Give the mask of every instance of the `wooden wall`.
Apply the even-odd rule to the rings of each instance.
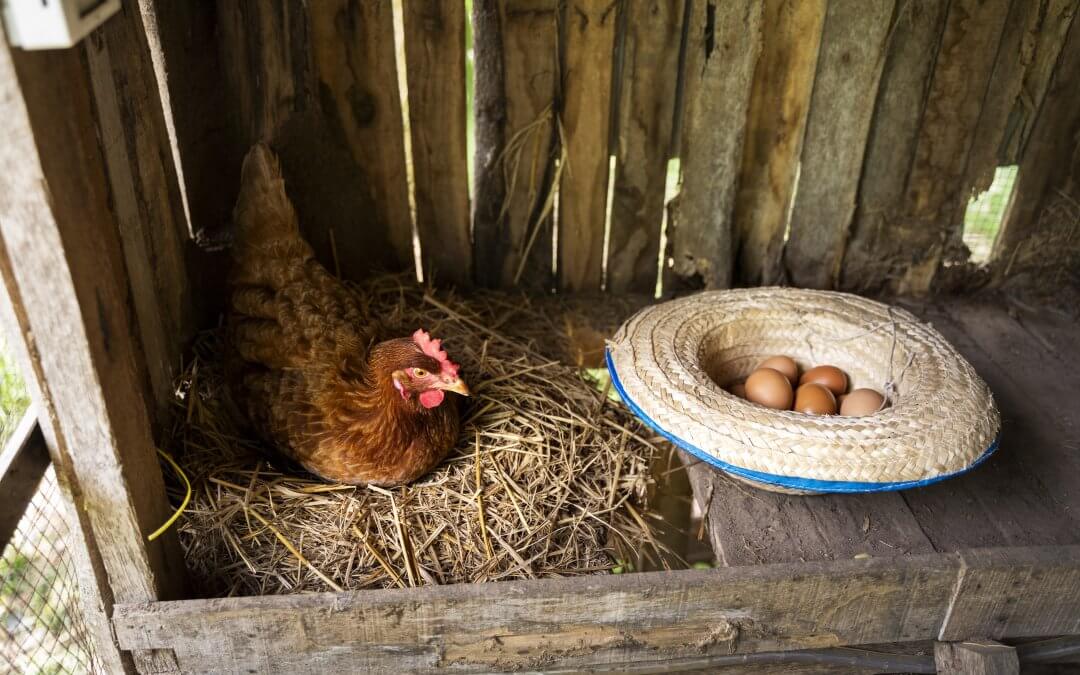
[[[142,0],[192,231],[206,244],[227,241],[240,160],[253,141],[268,140],[282,156],[289,187],[309,238],[326,264],[355,279],[375,268],[412,268],[418,242],[424,274],[440,283],[652,293],[656,285],[665,222],[664,290],[768,284],[921,294],[949,285],[1002,281],[1047,265],[1030,242],[1059,241],[1051,263],[1064,268],[1080,260],[1076,219],[1062,195],[1077,201],[1075,141],[1079,129],[1077,0],[473,0],[469,17],[465,0],[290,0],[274,3],[240,0],[194,3]],[[998,164],[1021,165],[1010,218],[987,268],[970,264],[961,238],[965,205],[989,183]],[[471,21],[474,37],[476,153],[467,148],[466,28]],[[666,204],[664,186],[672,158],[680,161],[679,195]],[[1053,225],[1042,213],[1053,205]]]

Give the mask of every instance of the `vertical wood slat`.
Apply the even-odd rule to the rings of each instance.
[[[784,261],[791,283],[800,287],[833,288],[838,278],[848,229],[853,215],[868,134],[886,50],[894,6],[891,0],[868,3],[858,0],[833,0],[827,9],[801,157],[801,167],[790,219],[790,236],[784,250]]]
[[[565,131],[565,164],[559,188],[558,275],[561,289],[569,291],[599,291],[602,282],[604,233],[609,172],[612,72],[619,0],[575,0],[565,5],[562,30],[564,58],[562,124]]]
[[[1074,18],[1061,51],[1061,56],[1046,91],[1045,99],[1034,122],[1019,168],[1005,224],[995,245],[994,258],[995,281],[1000,282],[1014,274],[1052,269],[1054,261],[1058,261],[1058,274],[1080,264],[1080,227],[1052,217],[1052,208],[1065,206],[1056,202],[1073,200],[1073,211],[1080,212],[1080,167],[1080,153],[1077,149],[1080,136],[1080,107],[1075,105],[1076,84],[1080,79],[1080,21]]]
[[[900,231],[904,226],[905,190],[919,135],[919,128],[936,56],[943,31],[947,3],[904,0],[898,3],[867,143],[855,214],[841,269],[840,286],[849,290],[874,293],[902,274],[907,262]]]
[[[88,551],[80,574],[91,576],[95,546],[108,579],[109,591],[101,590],[91,611],[109,613],[112,601],[145,601],[178,596],[184,580],[183,562],[174,532],[168,532],[151,544],[143,538],[169,515],[151,431],[134,320],[129,314],[127,277],[116,222],[110,206],[105,160],[97,143],[97,115],[110,113],[94,109],[86,61],[80,50],[37,52],[10,51],[0,36],[0,118],[5,121],[0,151],[0,272],[24,337],[32,387],[41,408],[42,426],[62,480],[68,480],[82,525],[93,533],[75,548]],[[168,667],[168,655],[135,655],[141,668]]]
[[[782,281],[781,257],[789,211],[797,174],[826,9],[825,0],[766,0],[763,23],[770,29],[764,33],[764,44],[755,74],[748,120],[747,140],[742,163],[742,171],[736,210],[736,221],[739,226],[738,276],[742,282],[751,285],[767,285]]]
[[[668,249],[665,253],[664,288],[668,290],[683,286],[728,287],[732,281],[734,248],[733,220],[746,131],[746,122],[755,70],[760,55],[763,24],[763,0],[742,0],[711,5],[701,0],[693,0],[687,19],[689,23],[685,63],[685,109],[683,113],[680,143],[681,189],[672,207],[668,231]]]
[[[403,4],[404,46],[408,80],[408,100],[415,182],[416,220],[421,244],[425,280],[432,271],[436,279],[460,284],[471,280],[471,252],[469,236],[469,206],[466,141],[465,22],[465,3],[439,0],[411,0]]]
[[[1020,94],[1025,74],[1034,57],[1034,34],[1038,27],[1040,15],[1045,12],[1048,0],[1031,0],[1020,2],[1013,0],[997,48],[997,54],[974,133],[974,140],[969,151],[963,180],[971,195],[981,193],[991,186],[998,163],[999,151],[1005,142],[1009,117]],[[962,235],[962,228],[954,229],[952,246],[957,246]]]
[[[674,116],[679,55],[682,35],[684,1],[650,0],[623,4],[622,10],[628,13],[623,47],[624,59],[620,76],[623,82],[618,111],[618,145],[616,149],[617,165],[613,194],[607,266],[607,290],[616,293],[632,292],[651,293],[656,285],[660,228],[663,216],[665,179]]]
[[[1015,164],[1019,162],[1031,132],[1033,123],[1041,107],[1053,72],[1070,27],[1080,9],[1080,0],[1044,0],[1039,5],[1040,13],[1031,40],[1033,53],[1025,71],[1019,94],[1016,98],[1006,124],[1006,135],[999,152],[999,159],[1002,164]]]
[[[557,0],[475,0],[474,15],[479,20],[475,36],[478,126],[477,133],[476,210],[474,214],[474,261],[476,281],[486,286],[550,288],[552,279],[552,218],[536,222],[546,200],[550,198],[553,154],[558,147],[553,124],[555,94],[558,84]]]
[[[950,241],[957,241],[969,192],[964,182],[968,154],[975,140],[975,133],[989,83],[997,50],[1011,4],[1010,0],[955,0],[950,5],[921,124],[913,163],[907,186],[908,211],[901,250],[910,262],[892,289],[904,294],[923,294],[928,291],[943,259],[952,254],[946,249]]]
[[[332,0],[314,3],[264,3],[247,0],[196,3],[199,7],[142,0],[156,11],[161,49],[159,73],[164,77],[194,229],[221,232],[223,223],[206,221],[230,218],[239,183],[240,161],[253,142],[266,140],[281,156],[287,189],[298,210],[302,227],[323,263],[334,270],[335,254],[344,277],[362,278],[374,266],[395,269],[413,268],[412,216],[410,211],[391,3]]]
[[[136,6],[128,4],[84,44],[100,127],[111,192],[111,199],[118,223],[141,341],[157,410],[164,410],[173,399],[173,380],[180,366],[182,350],[194,332],[190,282],[187,273],[186,251],[189,234],[153,69],[142,18]]]

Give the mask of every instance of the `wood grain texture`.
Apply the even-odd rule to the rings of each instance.
[[[925,320],[929,320],[972,365],[990,387],[1003,418],[1000,448],[988,462],[969,474],[931,486],[904,492],[905,498],[937,550],[949,551],[970,547],[1080,544],[1080,493],[1073,478],[1080,470],[1072,453],[1062,452],[1080,428],[1080,419],[1071,407],[1061,403],[1076,396],[1077,380],[1054,375],[1066,367],[1057,356],[1047,353],[1034,337],[1023,330],[998,303],[954,300],[946,304],[908,307]]]
[[[172,532],[148,545],[143,535],[160,525],[169,513],[150,428],[138,339],[128,300],[129,289],[117,225],[108,201],[109,186],[100,149],[87,65],[78,50],[39,52],[10,51],[0,42],[0,114],[6,125],[0,152],[0,231],[4,244],[4,280],[21,327],[43,421],[58,468],[92,537],[86,541],[91,567],[96,548],[112,594],[98,584],[90,615],[107,615],[113,599],[143,601],[180,595],[184,575],[179,548]],[[158,660],[153,654],[135,656],[149,668]],[[84,569],[79,575],[104,580],[105,574]],[[101,632],[108,629],[99,625],[95,635],[110,642]]]
[[[0,550],[5,550],[51,462],[44,438],[38,426],[35,412],[31,408],[16,427],[0,453]]]
[[[252,667],[265,672],[324,672],[338,667],[373,672],[425,672],[448,667],[464,672],[571,669],[615,670],[629,663],[663,663],[670,659],[844,645],[855,642],[923,639],[936,634],[956,580],[956,558],[931,556],[900,560],[870,560],[587,577],[573,579],[436,587],[398,591],[208,600],[133,605],[117,610],[115,626],[123,647],[138,649],[166,647],[175,650],[182,668],[198,670],[212,664],[228,673]]]
[[[841,270],[840,286],[845,289],[864,292],[880,290],[899,279],[907,265],[911,254],[903,248],[903,215],[906,209],[905,190],[919,136],[919,130],[935,59],[943,30],[947,3],[931,1],[903,0],[898,2],[866,148],[856,207]]]
[[[824,23],[801,157],[801,165],[790,218],[790,235],[784,249],[784,264],[791,282],[799,287],[834,288],[837,282],[850,223],[854,214],[865,149],[894,14],[894,2],[888,0],[870,3],[853,0],[842,0],[829,3]]]
[[[787,562],[818,561],[853,559],[856,555],[887,556],[932,553],[935,549],[901,495],[897,493],[826,495],[809,498],[763,491],[733,480],[703,462],[684,455],[695,497],[706,515],[711,542],[718,561],[727,566],[754,565]]]
[[[395,590],[133,604],[117,607],[115,624],[121,646],[134,649],[173,649],[183,670],[230,672],[323,672],[341,669],[375,672],[428,672],[450,668],[462,672],[529,671],[621,671],[626,668],[662,671],[671,664],[715,657],[718,665],[730,662],[731,655],[841,646],[857,641],[961,640],[957,635],[1005,637],[1076,632],[1080,603],[1080,547],[1056,547],[965,551],[959,553],[743,567]]]
[[[408,89],[408,98],[415,185],[416,221],[421,243],[425,279],[461,284],[471,281],[472,255],[470,237],[466,137],[465,3],[436,0],[412,1],[403,3],[403,18]]]
[[[936,643],[934,649],[937,672],[942,675],[1016,675],[1020,672],[1018,655],[1015,648],[988,640],[948,643]]]
[[[956,594],[949,617],[942,625],[938,639],[949,641],[981,636],[996,639],[1080,633],[1080,570],[1076,567],[1080,556],[1080,546],[1062,546],[1036,549],[1026,548],[980,549],[961,552],[961,565]]]
[[[765,0],[763,25],[770,28],[763,35],[764,43],[755,73],[748,117],[747,141],[743,155],[735,219],[738,224],[738,242],[737,276],[742,283],[749,285],[772,285],[782,280],[781,259],[792,196],[795,187],[827,4],[823,1]]]
[[[519,284],[531,288],[552,288],[552,218],[539,219],[545,203],[551,198],[554,156],[559,146],[553,122],[555,95],[559,82],[557,0],[512,0],[498,3],[476,2],[473,15],[487,19],[486,30],[476,29],[477,136],[476,207],[474,218],[475,277],[481,285],[509,287]]]
[[[1041,107],[1071,24],[1080,9],[1080,0],[1046,0],[1039,3],[1037,23],[1026,39],[1030,41],[1030,46],[1022,42],[1022,49],[1031,49],[1030,61],[1025,68],[1022,85],[1006,124],[1005,135],[999,151],[999,159],[1004,164],[1017,164],[1022,157],[1032,130],[1032,126]]]
[[[559,187],[558,275],[560,288],[567,291],[595,291],[601,288],[604,261],[603,252],[609,172],[609,156],[615,150],[609,147],[611,115],[612,69],[616,33],[618,0],[570,0],[565,6],[562,27],[563,71],[563,103],[560,115],[565,134],[565,165]]]
[[[1059,283],[1064,269],[1074,268],[1080,257],[1080,245],[1076,244],[1080,226],[1066,218],[1055,217],[1053,209],[1059,201],[1080,204],[1080,155],[1077,151],[1077,140],[1080,136],[1080,111],[1075,100],[1076,81],[1080,81],[1080,21],[1073,19],[1043,102],[1033,125],[1019,168],[1007,217],[996,242],[993,255],[995,280],[1000,283],[1012,276],[1028,275],[1035,283]]]
[[[664,207],[664,191],[674,115],[683,22],[683,3],[657,0],[625,3],[622,10],[628,13],[623,44],[622,84],[618,110],[618,142],[608,250],[606,289],[615,293],[631,292],[652,293],[656,285],[660,232]]]
[[[914,159],[907,183],[908,210],[902,226],[893,230],[891,235],[903,238],[901,249],[909,261],[893,289],[902,294],[924,294],[928,292],[942,261],[965,258],[957,245],[970,189],[965,180],[968,154],[976,140],[975,134],[990,80],[997,51],[1011,4],[1010,0],[958,0],[950,4],[921,123]]]
[[[67,548],[74,569],[82,618],[88,635],[95,645],[94,659],[96,667],[103,672],[135,672],[135,665],[129,653],[121,651],[115,643],[110,616],[113,603],[113,596],[94,536],[88,513],[75,499],[77,488],[70,457],[62,443],[58,420],[52,402],[44,395],[42,386],[43,376],[40,362],[36,357],[28,317],[15,283],[13,271],[2,237],[0,238],[0,326],[4,330],[9,353],[22,376],[31,399],[35,401],[37,423],[53,465],[59,491],[67,510],[70,525]]]
[[[693,0],[687,20],[689,24],[685,70],[685,109],[682,114],[680,139],[681,189],[672,207],[668,230],[668,249],[665,253],[664,288],[668,290],[690,287],[724,288],[731,285],[736,251],[734,227],[735,205],[746,137],[747,117],[756,68],[761,50],[764,0],[744,0],[714,4]]]
[[[191,301],[192,289],[187,270],[188,229],[159,95],[142,20],[137,6],[128,4],[85,44],[113,208],[117,219],[141,342],[157,412],[163,411],[173,399],[173,381],[181,365],[181,354],[195,330]]]

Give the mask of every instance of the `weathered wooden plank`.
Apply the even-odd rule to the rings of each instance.
[[[1041,17],[1047,9],[1048,0],[1037,0],[1025,2],[1012,2],[997,49],[997,56],[982,104],[974,135],[977,141],[973,142],[968,154],[965,181],[971,194],[977,194],[989,188],[999,161],[1000,148],[1005,143],[1010,114],[1019,98],[1027,69],[1033,61],[1035,39]],[[952,233],[957,240],[963,234],[961,229]],[[951,242],[954,247],[958,242]]]
[[[696,499],[706,514],[710,539],[718,561],[727,566],[768,564],[772,563],[853,559],[856,555],[889,556],[932,553],[935,549],[901,495],[896,493],[825,495],[809,498],[760,490],[730,479],[711,467],[684,455]]]
[[[32,409],[25,414],[0,453],[0,551],[5,549],[35,493],[51,462],[43,436],[38,425],[36,413]]]
[[[943,29],[948,2],[906,0],[897,4],[896,16],[890,31],[889,46],[878,90],[878,94],[866,149],[855,214],[843,260],[840,283],[846,289],[865,292],[876,291],[901,276],[907,264],[907,252],[902,250],[902,237],[895,236],[906,208],[905,190],[917,142],[926,95]]]
[[[736,212],[739,246],[737,275],[741,282],[750,285],[776,284],[782,280],[781,259],[792,197],[795,188],[826,8],[824,1],[765,0],[763,23],[769,29],[763,32],[764,44],[755,73],[748,117],[747,138],[743,155]]]
[[[939,550],[949,551],[967,547],[1080,544],[1080,492],[1074,483],[1080,469],[1071,453],[1061,451],[1080,427],[1080,419],[1063,401],[1072,400],[1079,385],[1073,379],[1048,390],[1044,380],[1054,381],[1063,366],[1055,367],[1053,357],[1042,352],[1035,339],[1022,333],[1001,307],[990,304],[969,305],[955,300],[944,307],[913,307],[918,314],[930,321],[971,364],[990,387],[1004,419],[999,451],[984,465],[964,476],[903,494],[929,538]]]
[[[593,668],[637,661],[658,663],[679,658],[832,646],[861,642],[922,639],[937,632],[958,574],[955,556],[924,556],[907,559],[846,561],[824,564],[778,565],[669,573],[650,573],[371,592],[209,600],[133,605],[117,609],[115,625],[122,645],[133,649],[175,648],[182,667],[196,670],[215,659],[219,669],[233,671],[252,667],[270,672],[323,672],[338,668],[427,672],[443,666],[466,672],[514,669]]]
[[[1037,22],[1027,39],[1032,43],[1030,61],[1025,68],[1022,85],[1006,124],[1005,137],[998,152],[1002,164],[1016,164],[1023,156],[1036,116],[1042,105],[1052,75],[1073,20],[1080,9],[1079,0],[1045,0],[1040,2]]]
[[[554,102],[558,79],[557,0],[516,0],[504,2],[476,1],[473,16],[481,21],[475,32],[477,108],[476,209],[474,213],[475,275],[482,285],[509,287],[517,284],[550,290],[552,279],[552,218],[540,218],[551,198],[554,158],[558,143],[554,123]]]
[[[913,162],[907,184],[908,212],[900,226],[891,230],[890,234],[902,240],[901,249],[910,262],[892,288],[903,294],[923,294],[928,292],[942,261],[965,258],[958,243],[970,190],[964,179],[970,150],[976,139],[975,133],[989,83],[997,50],[1011,4],[1010,0],[958,0],[950,5],[921,124]]]
[[[963,551],[955,600],[950,604],[951,610],[942,625],[938,639],[947,641],[968,639],[974,635],[995,639],[1073,634],[1080,633],[1080,568],[1076,565],[1080,557],[1080,546],[1063,546],[1036,549],[1030,548],[983,549]]]
[[[1060,278],[1061,271],[1080,260],[1078,227],[1075,220],[1067,217],[1080,201],[1080,157],[1075,144],[1061,139],[1075,139],[1080,131],[1080,110],[1075,101],[1076,82],[1080,80],[1080,22],[1074,19],[1028,141],[1018,172],[1008,215],[996,242],[993,254],[995,278],[999,283],[1013,275],[1029,274],[1035,282],[1054,283]],[[1066,209],[1064,218],[1055,216],[1054,208]]]
[[[128,4],[85,44],[113,207],[118,223],[143,352],[157,409],[164,410],[173,399],[173,383],[185,346],[195,330],[191,305],[191,287],[187,274],[186,250],[188,231],[161,104],[139,7]]]
[[[470,281],[472,257],[469,228],[469,206],[466,141],[465,3],[424,0],[403,3],[404,49],[407,68],[408,100],[415,185],[416,221],[421,243],[425,279],[432,273],[436,280],[460,284]]]
[[[672,290],[681,287],[729,287],[732,281],[735,251],[734,214],[744,147],[750,98],[762,42],[764,0],[744,0],[714,4],[693,0],[687,17],[688,25],[685,68],[682,76],[685,81],[685,109],[683,113],[679,151],[682,176],[681,189],[672,209],[668,229],[668,249],[665,253],[664,289]]]
[[[894,13],[894,2],[889,0],[867,3],[857,0],[843,0],[829,3],[825,19],[801,157],[801,165],[790,218],[790,235],[784,249],[784,264],[791,282],[799,287],[832,288],[836,286],[850,223],[854,214],[865,149]]]
[[[175,534],[167,533],[149,545],[142,537],[162,522],[169,512],[151,434],[133,318],[129,314],[127,278],[116,224],[108,199],[109,186],[97,138],[89,75],[79,51],[19,52],[0,42],[0,119],[6,120],[0,149],[0,233],[5,249],[0,269],[27,347],[28,373],[61,482],[67,481],[82,525],[93,533],[86,541],[90,568],[97,550],[109,584],[90,599],[93,621],[107,614],[113,600],[144,601],[179,595],[184,573]],[[107,625],[94,625],[95,636],[105,641],[106,660],[121,668],[124,664],[108,647]],[[82,569],[79,575],[88,581],[104,582],[104,573]],[[139,655],[142,663],[153,666],[155,655]]]
[[[936,643],[935,648],[935,660],[938,673],[944,675],[1017,675],[1020,671],[1016,649],[1007,645],[987,640],[947,643]]]
[[[593,291],[601,288],[604,261],[603,252],[609,172],[609,156],[614,149],[609,147],[611,114],[612,71],[617,19],[618,0],[575,0],[566,4],[560,36],[563,41],[563,103],[559,118],[565,132],[564,149],[566,166],[560,177],[559,195],[558,274],[560,288],[569,291]]]
[[[44,394],[40,383],[43,379],[40,363],[34,356],[28,319],[16,286],[6,247],[0,236],[0,325],[5,331],[9,350],[22,375],[28,392],[35,402],[37,423],[53,464],[58,487],[71,525],[66,543],[76,575],[83,624],[95,647],[92,657],[101,672],[135,672],[135,665],[129,653],[121,651],[115,643],[110,617],[113,603],[113,596],[86,510],[75,499],[75,480],[70,458],[61,444],[58,420],[51,402]]]
[[[660,231],[664,207],[664,190],[674,117],[680,46],[682,39],[684,2],[650,1],[625,3],[622,10],[628,13],[623,44],[622,86],[618,112],[618,142],[609,238],[606,285],[608,291],[616,293],[630,292],[651,293],[656,286]]]

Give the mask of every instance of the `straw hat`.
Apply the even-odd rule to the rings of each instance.
[[[706,292],[643,309],[626,322],[608,344],[607,358],[614,385],[629,407],[647,423],[688,452],[738,478],[767,489],[799,493],[864,492],[906,489],[942,480],[973,468],[996,450],[1000,419],[990,390],[974,370],[936,330],[904,310],[845,293],[782,288],[757,288]],[[818,416],[769,409],[732,395],[721,387],[750,374],[763,359],[780,353],[792,357],[802,369],[829,363],[847,372],[852,388],[869,387],[884,393],[890,404],[884,410],[867,417]]]

